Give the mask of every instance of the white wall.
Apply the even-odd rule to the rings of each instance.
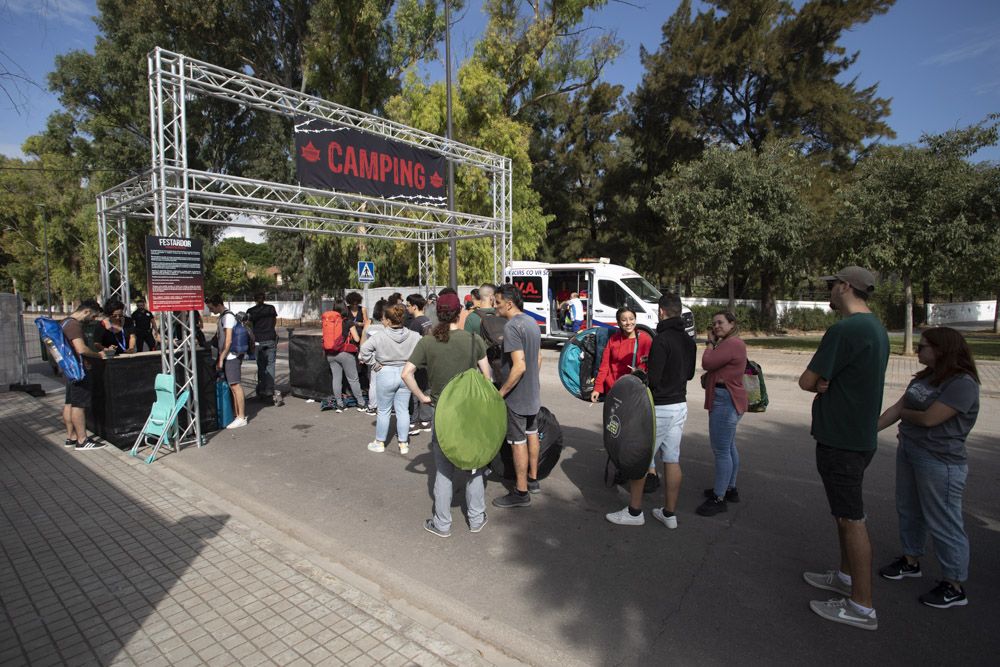
[[[790,308],[818,308],[826,312],[832,312],[827,301],[801,301],[779,300],[776,303],[777,314],[780,316],[784,311]],[[723,307],[728,307],[729,302],[728,298],[682,298],[683,305],[690,307],[694,305],[707,305]],[[734,302],[739,306],[746,306],[760,309],[760,300],[738,299]]]
[[[928,323],[932,325],[942,325],[966,322],[993,322],[995,316],[996,306],[996,301],[978,301],[974,302],[947,303],[943,304],[928,304]]]

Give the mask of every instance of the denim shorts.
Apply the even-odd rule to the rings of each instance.
[[[241,380],[242,362],[242,357],[234,359],[225,359],[223,368],[226,381],[229,385],[233,385],[240,384]]]
[[[521,415],[514,412],[508,407],[507,409],[508,423],[506,437],[507,442],[516,445],[527,444],[527,435],[537,434],[538,430],[536,424],[536,415]]]
[[[817,442],[816,451],[816,464],[825,489],[832,515],[837,518],[852,520],[863,520],[865,516],[863,504],[862,485],[865,471],[875,454],[875,450],[859,451],[830,447]]]
[[[663,463],[679,463],[680,447],[683,429],[687,416],[687,403],[677,403],[676,404],[655,406],[656,428],[656,439],[654,455],[658,452]]]

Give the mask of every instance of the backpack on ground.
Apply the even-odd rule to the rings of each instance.
[[[226,314],[232,315],[235,322],[233,329],[229,353],[239,356],[247,353],[250,343],[250,336],[247,328],[232,311],[225,310],[222,315],[219,321],[221,326],[222,320]],[[220,335],[219,340],[220,349],[224,344],[224,337]]]
[[[540,444],[538,466],[536,479],[541,480],[546,478],[556,466],[560,457],[563,446],[563,433],[558,421],[553,413],[543,406],[537,414],[535,424],[538,430]],[[515,472],[511,445],[504,440],[498,454],[490,464],[490,470],[502,479],[515,480]]]
[[[343,319],[340,313],[336,311],[327,311],[321,314],[322,329],[323,349],[328,354],[337,354],[344,350],[346,341],[345,330]]]
[[[487,359],[491,368],[494,384],[500,387],[506,379],[503,367],[503,353],[504,331],[507,320],[501,316],[487,313],[481,315],[480,334],[487,346]]]
[[[751,412],[765,412],[769,402],[764,376],[761,366],[754,361],[748,360],[743,378],[743,385],[747,395],[748,405],[747,411]]]
[[[564,387],[575,397],[589,402],[595,385],[596,377],[600,368],[601,360],[612,330],[605,327],[594,327],[579,332],[563,346],[559,360],[559,377]]]
[[[62,325],[57,321],[47,317],[38,317],[34,321],[38,329],[41,342],[45,345],[49,356],[59,367],[64,376],[71,381],[77,382],[84,379],[86,371],[79,357],[64,334]]]

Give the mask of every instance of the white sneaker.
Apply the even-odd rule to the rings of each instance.
[[[234,419],[230,424],[226,426],[226,429],[234,429],[246,426],[248,422],[246,418],[240,417]]]
[[[676,515],[668,517],[664,515],[662,508],[657,507],[652,510],[653,517],[665,525],[669,529],[676,529],[678,524]]]
[[[399,448],[399,452],[401,455],[405,455],[409,453],[409,447],[408,442],[399,442],[398,444]]]
[[[385,443],[375,440],[367,444],[367,449],[372,452],[381,453],[385,451]]]
[[[645,524],[644,512],[637,516],[632,516],[629,511],[629,507],[627,506],[620,511],[606,514],[606,519],[610,522],[619,525],[640,526]]]

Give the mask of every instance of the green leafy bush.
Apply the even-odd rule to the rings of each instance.
[[[820,308],[788,308],[779,317],[780,328],[787,330],[812,331],[825,331],[839,319],[835,312],[826,311]]]
[[[741,329],[747,331],[763,330],[767,328],[759,308],[742,305],[738,305],[734,313]],[[694,317],[696,331],[700,337],[708,330],[714,313],[726,310],[725,306],[713,305],[695,305],[690,307]]]

